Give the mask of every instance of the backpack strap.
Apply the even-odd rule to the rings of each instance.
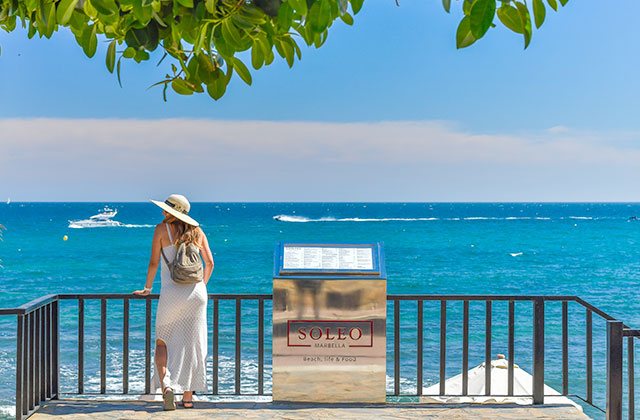
[[[170,268],[170,263],[165,254],[161,246],[161,254],[168,268],[169,266]]]
[[[162,245],[160,248],[161,252],[161,254],[168,268],[169,266],[170,268],[170,263],[163,250],[163,249]],[[166,226],[167,232],[171,243],[173,246],[173,241],[171,233],[169,226],[169,224],[165,224]]]
[[[167,231],[170,242],[173,246],[173,240],[171,232],[171,230],[168,223],[165,223],[165,224]]]

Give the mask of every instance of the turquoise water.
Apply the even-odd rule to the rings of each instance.
[[[202,223],[214,252],[216,268],[209,286],[209,293],[271,293],[273,247],[278,241],[385,242],[389,293],[467,294],[576,294],[631,326],[640,327],[640,302],[637,291],[640,283],[640,221],[629,221],[630,216],[640,216],[640,204],[591,204],[307,203],[194,203],[191,214]],[[6,226],[0,248],[0,307],[16,306],[47,293],[84,292],[128,292],[143,287],[153,226],[161,220],[160,210],[148,203],[0,203],[0,223]],[[75,308],[70,301],[62,304],[62,391],[73,392],[76,379],[75,358]],[[570,344],[570,391],[584,394],[584,311],[572,305]],[[10,413],[13,380],[14,334],[11,321],[4,320],[0,338],[0,413]],[[402,332],[402,390],[409,393],[415,385],[415,303],[403,305]],[[562,384],[558,375],[560,339],[559,305],[547,304],[547,383],[559,390]],[[427,326],[439,324],[437,303],[425,306],[425,383],[437,382],[438,331]],[[121,326],[120,303],[109,303],[109,390],[118,391],[121,354],[118,333]],[[87,357],[85,379],[88,390],[97,389],[98,304],[87,305]],[[447,375],[460,373],[460,323],[461,305],[451,304],[449,310]],[[132,390],[141,388],[142,351],[142,306],[132,305]],[[516,362],[530,370],[530,304],[516,304],[517,320],[523,320],[517,331]],[[126,227],[68,229],[69,220],[86,219],[107,204],[120,212],[115,218]],[[484,308],[481,303],[471,305],[472,338],[472,367],[484,358]],[[506,305],[494,304],[493,353],[506,352]],[[243,390],[255,388],[256,348],[252,343],[243,348]],[[231,339],[221,338],[221,386],[233,386]],[[594,356],[597,370],[604,367],[602,325],[595,319]],[[243,307],[243,333],[248,339],[255,330],[255,306]],[[221,329],[233,329],[233,306],[222,305]],[[602,379],[598,375],[595,394],[603,394]],[[153,288],[159,290],[159,280]]]

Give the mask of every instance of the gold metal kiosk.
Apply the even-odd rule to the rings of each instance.
[[[343,402],[383,403],[386,395],[386,276],[382,243],[360,244],[310,244],[281,242],[277,245],[275,255],[273,289],[273,401],[321,402],[330,403]]]

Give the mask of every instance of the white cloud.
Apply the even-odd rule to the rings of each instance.
[[[0,119],[0,197],[9,196],[16,200],[143,200],[151,196],[161,197],[171,192],[182,192],[199,201],[236,200],[397,201],[640,201],[640,162],[639,133],[598,133],[576,132],[566,127],[556,127],[536,133],[494,135],[471,133],[440,121],[410,122],[347,123],[186,120]]]

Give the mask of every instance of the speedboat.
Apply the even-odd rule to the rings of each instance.
[[[117,214],[117,210],[111,209],[107,207],[103,207],[105,208],[99,213],[90,217],[89,219],[77,220],[69,220],[69,228],[86,228],[109,227],[114,227],[123,226],[123,223],[113,220],[112,220]]]

